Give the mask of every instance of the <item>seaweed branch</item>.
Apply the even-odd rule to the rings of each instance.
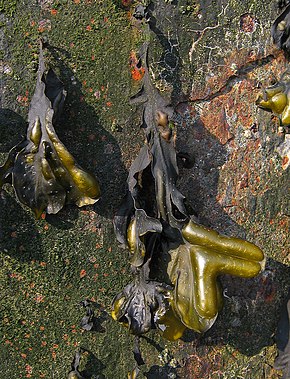
[[[54,214],[60,211],[66,203],[74,203],[80,207],[89,204],[95,203],[100,197],[99,184],[94,176],[80,167],[64,145],[59,139],[55,131],[54,126],[62,110],[66,95],[63,84],[58,78],[52,69],[46,70],[44,61],[43,50],[41,42],[36,87],[29,109],[27,134],[25,139],[10,150],[7,160],[0,168],[0,188],[6,183],[12,184],[18,199],[21,203],[31,208],[38,219],[43,211]]]
[[[131,101],[143,104],[142,126],[145,134],[145,143],[131,167],[128,178],[128,191],[121,206],[114,219],[114,223],[117,239],[130,250],[130,261],[135,280],[114,298],[112,315],[114,319],[126,325],[134,335],[141,335],[153,328],[158,328],[166,338],[170,340],[180,338],[187,327],[201,333],[212,326],[222,305],[222,292],[216,277],[222,274],[230,274],[243,277],[252,277],[258,274],[262,268],[263,253],[257,246],[237,238],[221,236],[216,232],[199,225],[186,206],[185,198],[177,188],[178,171],[175,147],[175,128],[172,120],[174,111],[169,101],[162,97],[157,89],[153,86],[148,69],[148,44],[144,43],[141,52],[145,73],[141,90]]]
[[[246,278],[256,276],[263,268],[264,256],[261,250],[253,244],[238,238],[222,236],[213,230],[203,227],[192,214],[184,196],[177,188],[178,171],[175,146],[176,130],[173,121],[175,117],[171,101],[161,94],[151,81],[148,59],[149,43],[145,42],[140,50],[140,58],[144,72],[142,87],[138,93],[130,99],[132,104],[141,104],[143,109],[141,126],[145,135],[145,142],[129,171],[127,182],[128,191],[114,218],[115,233],[119,242],[129,250],[131,268],[134,278],[113,300],[112,317],[127,327],[133,335],[140,336],[152,329],[158,329],[167,340],[174,340],[181,338],[187,327],[199,333],[208,330],[214,323],[222,306],[222,292],[217,276],[228,274]],[[151,16],[149,6],[138,14],[147,16],[148,32],[156,30],[154,22],[150,21]],[[139,370],[138,365],[128,376],[137,377]]]

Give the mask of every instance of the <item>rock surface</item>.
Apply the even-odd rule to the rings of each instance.
[[[85,349],[79,370],[90,378],[124,378],[133,367],[133,340],[123,328],[108,316],[113,298],[129,280],[129,264],[126,251],[119,248],[113,232],[112,218],[124,194],[127,171],[143,143],[143,135],[139,128],[141,115],[138,107],[129,105],[129,98],[139,90],[142,76],[135,58],[144,37],[142,22],[131,18],[135,5],[132,1],[49,0],[34,2],[9,0],[2,6],[0,35],[2,51],[1,62],[0,164],[4,162],[8,152],[25,135],[28,106],[34,90],[38,57],[39,37],[47,39],[52,48],[47,51],[46,58],[64,83],[68,95],[63,117],[57,131],[60,138],[82,166],[96,174],[101,184],[102,198],[96,205],[83,208],[67,207],[55,216],[44,215],[37,222],[29,210],[18,203],[11,187],[5,186],[0,199],[1,313],[4,347],[0,353],[6,376],[12,378],[64,378],[70,370],[70,364],[78,346]],[[290,286],[289,263],[289,130],[282,130],[275,116],[256,107],[255,100],[262,85],[267,86],[272,77],[279,78],[288,65],[283,53],[272,44],[270,33],[271,25],[279,13],[278,2],[269,0],[224,1],[154,0],[150,6],[154,29],[150,36],[149,63],[156,86],[171,99],[176,110],[177,150],[189,153],[194,159],[193,168],[180,168],[179,190],[187,197],[202,223],[223,234],[244,238],[258,245],[267,257],[265,271],[253,280],[221,277],[225,298],[224,307],[213,328],[203,335],[188,333],[176,343],[167,343],[154,332],[142,339],[140,345],[146,365],[142,367],[141,377],[153,378],[228,379],[241,377],[250,379],[279,378],[281,374],[272,368],[277,351],[273,337],[278,321],[278,312]],[[91,332],[84,332],[79,324],[83,313],[78,303],[86,298],[96,303],[95,316],[100,327]]]

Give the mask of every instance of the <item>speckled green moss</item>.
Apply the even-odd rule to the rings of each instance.
[[[46,51],[47,62],[55,69],[64,83],[68,94],[63,118],[57,128],[59,136],[82,165],[97,174],[102,185],[103,198],[96,206],[81,210],[70,207],[56,216],[47,216],[45,220],[36,221],[30,211],[16,202],[13,192],[8,185],[2,194],[0,223],[1,243],[1,330],[4,346],[1,352],[2,368],[10,378],[32,377],[65,378],[78,345],[90,350],[93,354],[85,354],[82,366],[90,377],[125,377],[133,364],[132,339],[121,326],[113,322],[109,316],[112,298],[126,283],[130,276],[126,252],[117,247],[111,222],[113,213],[121,199],[126,178],[126,171],[119,145],[121,131],[126,128],[122,135],[126,144],[127,122],[133,118],[128,100],[132,92],[129,65],[130,50],[136,47],[140,37],[137,33],[133,34],[127,12],[112,1],[99,2],[79,1],[40,2],[37,6],[29,1],[19,3],[14,10],[14,21],[8,19],[12,12],[5,12],[4,42],[5,52],[3,63],[7,69],[2,89],[4,94],[1,115],[0,159],[3,163],[9,149],[24,135],[29,102],[34,90],[40,37],[47,39],[51,48]],[[78,325],[85,311],[77,304],[85,298],[94,299],[101,307],[102,311],[96,311],[102,332],[83,333]],[[138,126],[132,125],[127,144],[141,143]]]

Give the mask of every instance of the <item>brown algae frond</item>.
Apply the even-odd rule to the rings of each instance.
[[[80,207],[89,204],[95,203],[100,198],[100,188],[96,178],[78,165],[74,158],[59,139],[54,128],[54,124],[61,111],[66,95],[63,85],[52,69],[45,70],[42,45],[40,51],[36,88],[30,104],[28,116],[28,126],[26,138],[20,143],[11,149],[4,165],[0,167],[0,187],[5,183],[11,183],[18,199],[21,203],[31,208],[38,219],[43,211],[54,214],[60,211],[66,203],[74,203]]]
[[[152,84],[147,65],[147,47],[145,43],[145,73],[143,79],[143,86],[138,96],[133,97],[133,102],[143,101],[143,125],[146,141],[130,169],[128,179],[128,192],[114,220],[115,231],[118,241],[127,246],[130,253],[130,262],[134,278],[133,282],[125,287],[113,300],[112,318],[127,326],[133,335],[141,335],[156,327],[169,340],[175,340],[182,336],[187,327],[199,333],[208,330],[214,323],[222,306],[222,292],[218,279],[218,275],[227,274],[247,278],[255,276],[262,270],[264,257],[262,251],[253,244],[238,238],[221,236],[215,231],[199,225],[186,205],[185,198],[177,188],[178,171],[172,119],[173,111],[169,103]]]

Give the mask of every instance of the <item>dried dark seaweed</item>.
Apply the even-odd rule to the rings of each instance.
[[[258,274],[262,268],[263,254],[259,248],[249,242],[236,238],[225,237],[212,230],[200,226],[187,208],[184,197],[177,188],[178,171],[175,147],[175,130],[172,122],[173,112],[170,102],[163,98],[152,83],[149,73],[147,61],[148,44],[145,44],[142,51],[145,72],[141,91],[132,99],[132,103],[143,103],[143,117],[142,124],[145,134],[145,144],[131,167],[128,178],[128,192],[114,220],[117,239],[129,248],[134,281],[114,298],[112,315],[114,319],[126,325],[134,335],[141,335],[152,329],[158,328],[166,339],[173,340],[181,337],[185,329],[189,328],[202,333],[212,326],[222,305],[222,294],[216,277],[223,273],[246,277],[252,277]]]
[[[170,293],[171,287],[167,285],[163,285],[158,282],[149,279],[149,261],[140,268],[136,269],[134,281],[126,286],[113,300],[113,304],[112,317],[128,327],[132,334],[137,335],[141,335],[158,326],[158,321],[165,313],[169,306]]]
[[[133,255],[131,264],[137,267],[143,264],[145,252],[142,237],[151,232],[161,233],[165,225],[178,229],[188,218],[183,196],[176,187],[178,172],[174,142],[174,126],[170,119],[174,111],[169,102],[164,99],[152,84],[146,62],[145,64],[145,73],[142,87],[138,95],[133,97],[132,103],[143,103],[144,108],[142,125],[145,133],[146,143],[131,166],[128,178],[128,192],[119,210],[114,219],[115,230],[118,241],[128,245]],[[147,61],[147,45],[145,44],[143,55]]]
[[[283,375],[282,379],[290,379],[290,290],[287,297],[282,307],[281,312],[280,319],[277,328],[276,339],[278,351],[278,355],[275,360],[274,367],[275,369],[283,371]]]
[[[66,95],[63,85],[51,68],[46,73],[42,48],[41,45],[39,57],[39,64],[35,92],[32,98],[28,115],[28,126],[26,138],[19,144],[12,148],[4,165],[0,167],[0,187],[5,183],[11,183],[19,201],[32,209],[38,219],[43,211],[54,214],[60,211],[66,203],[75,203],[80,207],[84,205],[96,203],[100,195],[99,185],[95,177],[81,168],[59,139],[53,126],[60,115]]]
[[[71,364],[71,370],[68,375],[68,379],[85,379],[85,377],[80,373],[79,368],[81,357],[81,356],[84,351],[84,350],[80,348],[76,351],[75,355]]]
[[[271,33],[273,40],[274,43],[281,49],[288,53],[290,52],[290,37],[289,39],[290,33],[290,5],[287,5],[287,6],[284,11],[280,14],[274,22],[271,29]]]
[[[84,300],[80,302],[80,305],[84,307],[86,311],[86,315],[81,319],[80,325],[82,329],[89,331],[93,329],[95,322],[94,310],[93,310],[91,302],[88,300]]]

